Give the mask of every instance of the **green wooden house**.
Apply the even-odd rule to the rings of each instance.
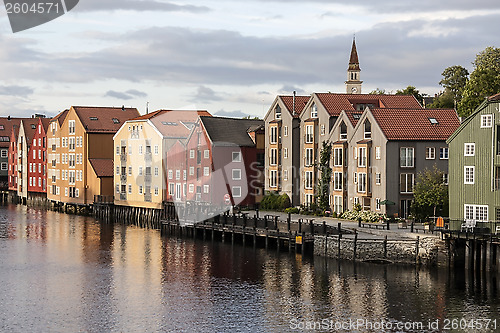
[[[497,221],[500,227],[500,109],[500,93],[486,99],[469,117],[464,120],[460,126],[447,141],[449,148],[449,171],[450,229],[456,230],[461,228],[461,224],[466,220],[476,221],[478,227],[488,228],[495,233]]]

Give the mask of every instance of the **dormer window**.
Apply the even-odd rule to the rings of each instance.
[[[278,104],[275,109],[275,119],[281,119],[281,108]]]
[[[371,139],[371,124],[368,119],[364,123],[364,139]]]
[[[436,118],[428,118],[431,124],[436,125],[438,124],[438,122]]]
[[[97,121],[98,119],[98,117],[97,117],[92,116],[88,118],[93,121]]]
[[[318,111],[317,106],[314,102],[313,105],[311,107],[311,118],[317,118],[318,116]]]
[[[113,123],[115,124],[119,124],[120,123],[119,119],[115,118],[112,118]]]
[[[347,127],[345,123],[343,121],[340,126],[340,140],[347,140]]]

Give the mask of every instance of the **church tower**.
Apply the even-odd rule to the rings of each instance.
[[[352,48],[351,51],[349,65],[347,72],[348,78],[347,76],[347,81],[345,81],[347,93],[350,94],[361,94],[361,87],[363,81],[360,81],[360,71],[358,56],[355,42],[355,38],[353,38]]]

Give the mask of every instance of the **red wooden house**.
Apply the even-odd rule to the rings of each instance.
[[[32,137],[28,155],[28,180],[29,178],[28,187],[28,192],[46,193],[47,189],[47,157],[46,153],[47,149],[47,143],[46,132],[51,119],[43,118],[39,118],[38,124],[32,135]]]

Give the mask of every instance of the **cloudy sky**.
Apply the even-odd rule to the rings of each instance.
[[[32,29],[13,34],[4,7],[0,8],[0,115],[28,116],[36,112],[51,116],[72,105],[134,106],[143,114],[149,101],[149,110],[187,108],[205,109],[214,114],[251,115],[263,116],[277,94],[324,92],[345,92],[346,69],[353,36],[355,33],[362,72],[363,93],[377,88],[393,91],[414,84],[422,93],[433,94],[438,92],[441,73],[448,66],[461,65],[471,70],[475,54],[489,46],[499,47],[500,7],[498,0],[426,0],[412,1],[390,0],[371,1],[323,0],[248,0],[244,1],[214,0],[81,0],[76,8],[58,19]]]

